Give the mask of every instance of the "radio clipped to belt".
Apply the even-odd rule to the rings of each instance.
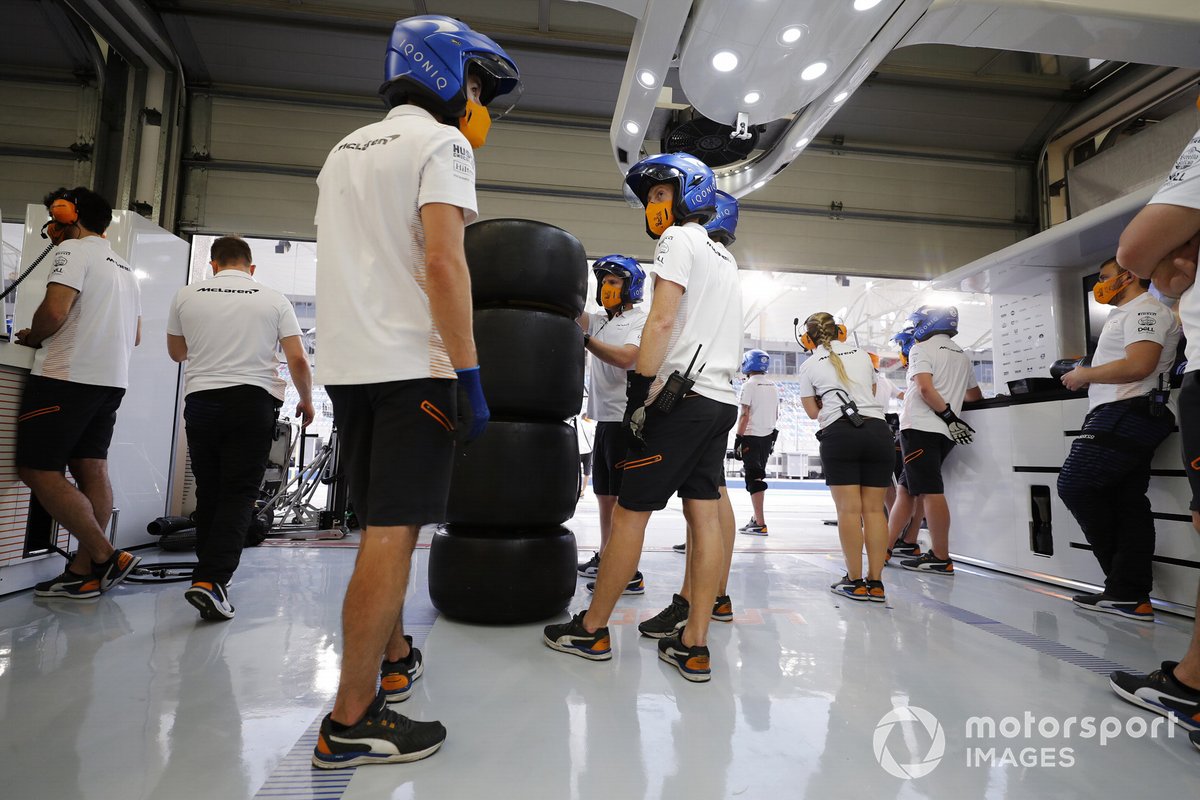
[[[1148,414],[1153,417],[1163,417],[1170,413],[1168,407],[1170,388],[1168,373],[1163,373],[1158,376],[1158,386],[1148,392],[1146,396]]]
[[[834,388],[821,393],[822,402],[824,402],[824,396],[834,392],[840,403],[840,411],[843,417],[852,424],[856,428],[863,426],[865,422],[864,418],[860,414],[856,404],[847,394],[844,390],[838,388]]]
[[[691,360],[686,371],[682,374],[677,370],[673,371],[666,379],[659,393],[650,407],[664,414],[670,413],[679,401],[695,384],[695,379],[689,377],[699,355],[702,345],[698,345],[696,352]],[[697,377],[703,370],[704,364],[696,371]]]

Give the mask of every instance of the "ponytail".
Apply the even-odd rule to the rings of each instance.
[[[818,312],[811,315],[806,322],[806,331],[808,336],[815,345],[824,346],[829,354],[831,362],[841,382],[848,387],[854,384],[846,371],[843,361],[839,355],[831,346],[832,342],[838,341],[838,326],[836,320],[829,314],[825,312]]]

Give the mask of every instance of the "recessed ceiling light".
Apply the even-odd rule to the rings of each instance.
[[[738,65],[739,61],[738,57],[735,53],[726,50],[717,52],[712,59],[712,64],[713,68],[720,72],[728,72],[734,70]]]
[[[624,130],[631,135],[637,135],[640,131],[640,126],[636,122],[632,121],[626,121],[624,125]]]
[[[849,97],[849,91],[842,91],[836,95],[833,99],[833,103],[841,103]]]
[[[756,91],[751,91],[744,96],[743,100],[745,104],[756,104],[761,98],[761,93]]]
[[[754,184],[752,188],[757,189],[761,188],[765,185],[766,181],[762,180]]]
[[[794,147],[795,149],[799,149],[804,147],[811,141],[810,137],[803,137],[795,142]]]
[[[806,81],[811,81],[819,78],[824,75],[828,68],[828,63],[820,61],[809,65],[801,73],[801,78]]]
[[[879,4],[882,0],[854,0],[853,6],[856,11],[864,11],[873,8]]]
[[[796,26],[792,26],[783,30],[780,37],[782,42],[786,44],[791,44],[796,42],[803,36],[803,28]]]
[[[654,88],[657,84],[657,78],[655,74],[648,70],[640,70],[637,77],[640,84],[647,88]]]

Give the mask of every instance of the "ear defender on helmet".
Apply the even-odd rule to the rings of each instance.
[[[62,242],[66,232],[66,228],[78,223],[78,211],[75,197],[71,194],[63,191],[48,204],[47,208],[50,219],[43,225],[41,235],[56,245]]]
[[[657,239],[672,225],[696,216],[705,224],[715,216],[717,199],[715,177],[711,169],[697,158],[683,153],[667,153],[647,157],[631,167],[625,178],[625,185],[646,209],[646,229],[651,238]],[[664,183],[671,184],[676,192],[672,203],[650,203],[647,199],[653,186]]]
[[[709,233],[710,237],[727,246],[732,245],[736,238],[735,234],[738,221],[739,207],[737,199],[728,193],[719,190],[715,192],[716,198],[715,215],[704,226]]]
[[[744,354],[739,371],[744,374],[759,373],[764,373],[769,371],[770,361],[770,355],[761,349],[752,349]]]
[[[516,64],[494,40],[473,30],[460,21],[442,15],[418,15],[396,22],[390,39],[385,60],[385,81],[378,92],[390,106],[398,105],[409,95],[416,95],[433,105],[443,117],[453,120],[474,148],[483,147],[493,118],[499,118],[516,104],[522,89]],[[480,78],[481,90],[478,102],[468,96],[466,86],[469,73]],[[486,108],[501,97],[508,98],[499,114]]]
[[[915,341],[922,342],[934,335],[943,334],[953,337],[957,335],[958,319],[958,312],[954,306],[940,307],[926,305],[920,307],[910,315],[909,320],[913,327],[913,334]]]
[[[800,338],[800,343],[803,348],[810,352],[815,351],[817,345],[806,331]],[[843,342],[847,341],[848,333],[845,325],[839,323],[836,325],[837,335],[837,341]],[[815,313],[805,320],[804,325],[806,329],[814,322]]]
[[[596,302],[608,311],[622,306],[641,302],[644,296],[645,273],[640,264],[633,258],[614,254],[597,259],[594,263],[592,269],[597,281]],[[622,286],[618,297],[614,298],[611,293],[606,294],[603,284],[603,277],[610,274],[622,278]]]

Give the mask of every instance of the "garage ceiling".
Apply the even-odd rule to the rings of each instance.
[[[320,0],[149,0],[164,21],[184,65],[189,86],[261,95],[310,95],[319,102],[372,106],[381,77],[382,44],[396,18],[420,12],[454,15],[492,35],[512,53],[523,73],[525,93],[518,110],[521,115],[556,115],[607,126],[613,111],[636,20],[608,8],[563,0]],[[894,52],[826,127],[823,137],[842,136],[847,145],[944,151],[1032,161],[1055,121],[1083,96],[1079,83],[1090,71],[1086,59],[921,44]],[[89,53],[69,23],[60,0],[11,0],[0,35],[0,72],[25,75],[37,70],[66,77],[90,73]]]

